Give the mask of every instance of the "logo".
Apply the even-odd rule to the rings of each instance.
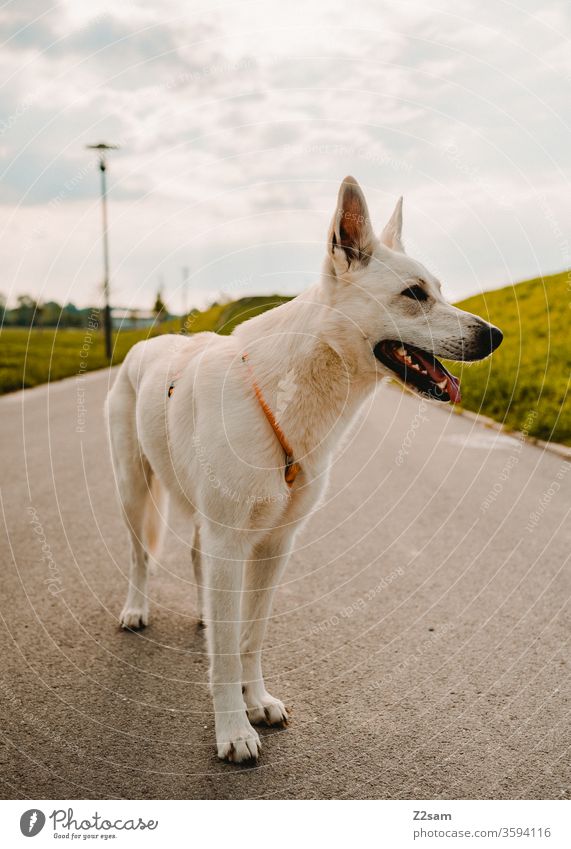
[[[20,828],[23,835],[29,837],[37,836],[43,828],[45,824],[46,818],[43,812],[38,809],[31,809],[22,814],[20,821]]]

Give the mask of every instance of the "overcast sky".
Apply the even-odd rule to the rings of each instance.
[[[20,293],[84,305],[100,300],[101,256],[97,159],[83,147],[102,140],[122,146],[109,163],[113,301],[123,306],[150,307],[160,281],[170,310],[183,306],[182,267],[190,268],[189,304],[203,306],[225,292],[234,297],[253,292],[297,293],[317,277],[339,181],[352,173],[365,188],[372,217],[380,230],[400,193],[405,197],[404,238],[408,250],[438,275],[451,299],[569,267],[571,67],[569,4],[563,0],[470,2],[459,0],[337,0],[190,3],[186,0],[108,2],[15,0],[1,5],[0,96],[1,291],[12,300]]]

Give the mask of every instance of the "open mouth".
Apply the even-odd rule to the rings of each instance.
[[[425,396],[445,402],[459,403],[461,399],[459,380],[454,376],[430,353],[399,341],[389,340],[383,340],[374,347],[374,354],[381,363],[391,369],[399,378],[403,382]]]

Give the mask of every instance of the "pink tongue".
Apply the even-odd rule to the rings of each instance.
[[[421,361],[433,381],[438,384],[444,379],[446,379],[446,385],[445,389],[452,403],[459,403],[461,399],[460,384],[458,379],[443,368],[445,367],[440,368],[423,357],[419,352],[415,352],[415,356]]]
[[[461,396],[459,380],[454,376],[448,373],[446,374],[447,384],[447,391],[452,403],[460,403],[461,399]]]

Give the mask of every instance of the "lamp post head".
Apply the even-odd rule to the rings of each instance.
[[[108,150],[115,150],[119,149],[119,145],[110,145],[105,143],[99,142],[101,143],[90,145],[86,145],[86,149],[92,149],[101,151]]]
[[[101,142],[97,144],[85,145],[86,149],[95,150],[99,152],[100,156],[99,167],[102,172],[106,170],[105,152],[109,150],[118,150],[119,146]]]

